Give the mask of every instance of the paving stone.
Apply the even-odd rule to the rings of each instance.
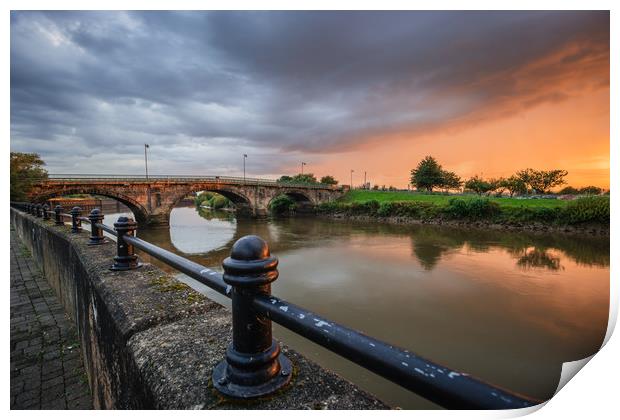
[[[26,258],[22,252],[22,245],[11,230],[10,254],[11,267],[10,284],[10,328],[11,344],[10,375],[11,379],[10,394],[10,409],[92,409],[92,402],[88,385],[79,379],[85,375],[75,330],[65,314],[53,291],[30,257]]]

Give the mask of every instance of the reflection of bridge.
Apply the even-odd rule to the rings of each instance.
[[[343,194],[344,188],[320,184],[291,184],[263,179],[210,176],[151,176],[147,179],[139,176],[89,175],[50,175],[48,179],[36,183],[30,193],[30,199],[34,202],[42,202],[52,197],[73,194],[94,194],[113,198],[128,206],[140,224],[159,225],[168,225],[170,212],[177,202],[193,192],[202,191],[210,191],[218,193],[230,199],[234,204],[238,215],[259,216],[266,215],[269,204],[276,196],[284,194],[292,198],[303,208],[309,208],[320,203],[334,200]]]

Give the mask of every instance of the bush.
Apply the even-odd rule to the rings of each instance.
[[[610,200],[608,196],[591,196],[580,198],[569,203],[563,208],[559,216],[559,221],[563,223],[572,224],[577,223],[590,222],[609,223],[610,219]]]
[[[463,199],[461,198],[453,198],[449,200],[448,204],[443,210],[446,215],[453,218],[467,218],[471,219],[490,218],[494,217],[500,214],[501,210],[498,203],[491,201],[486,198]]]
[[[294,200],[288,196],[284,194],[277,196],[270,202],[269,206],[270,212],[274,215],[281,215],[293,213],[296,207],[296,204]]]
[[[227,207],[230,203],[230,202],[226,197],[219,195],[214,195],[209,201],[209,203],[212,209],[221,209]]]

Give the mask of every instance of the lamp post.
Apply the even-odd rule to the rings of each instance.
[[[145,176],[147,184],[147,204],[149,212],[152,210],[151,199],[151,195],[150,184],[147,182],[149,181],[148,176],[148,167],[147,150],[150,146],[148,144],[144,144],[145,167]]]
[[[352,168],[350,171],[350,189],[353,189],[353,183],[352,178],[354,170]]]
[[[244,154],[243,157],[243,181],[245,185],[246,179],[246,162],[247,154]]]
[[[305,162],[301,162],[301,173],[303,176],[303,169],[306,164],[307,166],[307,163]]]
[[[145,169],[146,179],[148,182],[148,163],[147,154],[147,150],[149,147],[149,145],[148,144],[144,144],[144,148],[145,164]]]

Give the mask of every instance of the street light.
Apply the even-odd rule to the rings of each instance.
[[[148,182],[148,165],[147,154],[147,150],[149,147],[149,145],[148,144],[144,144],[145,162],[146,179]]]
[[[245,185],[246,177],[246,162],[247,154],[244,154],[243,157],[243,179]]]
[[[350,171],[350,189],[353,189],[353,183],[352,178],[354,170],[352,168]]]
[[[303,169],[306,164],[307,166],[307,163],[303,162],[301,162],[301,173],[303,176]]]
[[[148,181],[148,167],[147,150],[150,146],[148,144],[144,144],[145,162],[145,170],[147,186],[147,208],[149,212],[152,210],[151,197],[151,191],[150,184]]]

